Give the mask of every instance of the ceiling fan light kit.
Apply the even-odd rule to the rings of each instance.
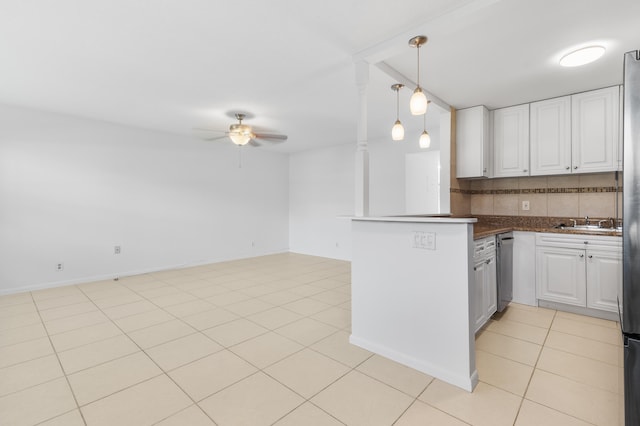
[[[245,113],[234,113],[235,117],[238,121],[238,123],[231,124],[228,131],[224,132],[236,146],[243,146],[249,144],[256,146],[261,145],[255,141],[255,139],[266,140],[275,142],[280,141],[284,141],[288,139],[287,135],[269,133],[255,132],[251,125],[243,124],[243,120],[247,117]],[[225,136],[217,137],[206,139],[209,140],[215,140],[225,138]],[[202,130],[210,132],[216,130],[204,129],[195,129],[198,130]]]
[[[230,125],[229,132],[228,134],[231,140],[237,145],[241,146],[245,145],[255,136],[252,134],[252,130],[250,126],[241,123],[244,118],[245,118],[245,114],[239,113],[234,114],[240,123]]]
[[[410,99],[409,108],[412,115],[422,115],[426,123],[426,113],[430,102],[422,89],[420,85],[420,47],[426,43],[428,39],[425,35],[421,35],[413,37],[409,41],[409,46],[417,48],[417,82],[416,87]],[[399,90],[405,85],[398,83],[391,86],[392,90],[396,91],[397,103],[397,109],[396,120],[392,129],[392,140],[397,141],[404,139],[404,128],[399,119]],[[419,142],[420,148],[425,149],[430,146],[430,137],[426,129],[426,125],[420,137]]]

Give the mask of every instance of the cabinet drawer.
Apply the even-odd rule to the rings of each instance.
[[[622,246],[622,241],[621,237],[609,236],[579,235],[571,234],[545,233],[536,233],[536,246],[545,246],[571,248],[578,248],[583,249],[590,248],[594,248],[606,250],[620,250]]]
[[[477,259],[495,254],[496,250],[496,243],[495,236],[491,236],[489,237],[485,237],[474,241],[474,259]]]

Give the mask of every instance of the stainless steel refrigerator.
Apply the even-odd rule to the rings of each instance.
[[[624,122],[623,141],[624,145],[623,160],[623,277],[622,297],[619,303],[624,349],[624,376],[625,426],[640,426],[640,51],[633,51],[625,54],[624,61]]]

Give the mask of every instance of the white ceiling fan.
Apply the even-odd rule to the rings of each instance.
[[[228,131],[224,132],[225,136],[214,137],[204,139],[210,141],[217,140],[229,137],[233,143],[239,146],[243,146],[247,144],[254,146],[259,146],[260,144],[255,140],[264,140],[274,142],[281,142],[287,140],[288,136],[280,134],[266,133],[258,131],[251,126],[243,123],[243,121],[247,115],[244,113],[234,113],[235,117],[238,121],[238,123],[231,124]],[[195,129],[208,132],[218,132],[220,131],[209,129]]]

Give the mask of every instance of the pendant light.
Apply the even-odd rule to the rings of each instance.
[[[426,114],[424,114],[423,117],[423,131],[419,139],[419,145],[421,149],[426,149],[430,147],[431,139],[429,134],[426,130]]]
[[[392,140],[397,141],[403,140],[405,131],[403,126],[399,119],[399,91],[404,85],[399,83],[391,85],[391,89],[396,92],[397,100],[397,118],[392,129]]]
[[[413,115],[421,115],[426,113],[428,104],[427,98],[420,86],[419,78],[420,74],[420,54],[419,56],[420,47],[428,41],[427,37],[422,35],[411,38],[409,41],[409,46],[417,48],[417,86],[410,100],[410,110]]]

